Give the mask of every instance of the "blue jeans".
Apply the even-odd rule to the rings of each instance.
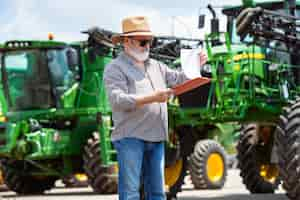
[[[119,181],[118,186],[119,200],[140,200],[140,195],[139,193],[141,176],[144,184],[145,196],[146,200],[165,200],[164,185],[164,142],[147,142],[139,139],[131,138],[125,138],[112,143],[117,151],[117,155],[119,168]]]

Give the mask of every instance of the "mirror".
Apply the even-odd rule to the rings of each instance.
[[[198,28],[200,29],[204,28],[205,24],[205,15],[199,15],[198,22]]]
[[[68,49],[67,52],[66,51],[68,65],[71,70],[74,71],[79,64],[78,56],[76,50],[72,49]]]
[[[219,19],[215,18],[213,19],[211,19],[211,33],[219,33]]]

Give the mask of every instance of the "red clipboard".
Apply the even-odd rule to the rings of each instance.
[[[208,83],[211,81],[209,78],[199,77],[192,79],[184,82],[184,83],[178,85],[172,88],[174,92],[175,95],[180,95],[184,93],[199,87]]]

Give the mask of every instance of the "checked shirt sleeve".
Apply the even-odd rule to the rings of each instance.
[[[113,111],[130,111],[135,109],[136,108],[136,104],[135,95],[133,94],[128,94],[128,82],[125,76],[120,70],[117,66],[112,65],[108,65],[105,69],[104,74],[104,82],[107,94],[108,94],[109,100]]]

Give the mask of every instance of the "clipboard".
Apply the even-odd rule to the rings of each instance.
[[[172,88],[176,96],[180,95],[184,93],[192,90],[208,83],[212,80],[211,79],[202,77],[199,77],[192,79],[184,82],[184,83],[178,85]]]

